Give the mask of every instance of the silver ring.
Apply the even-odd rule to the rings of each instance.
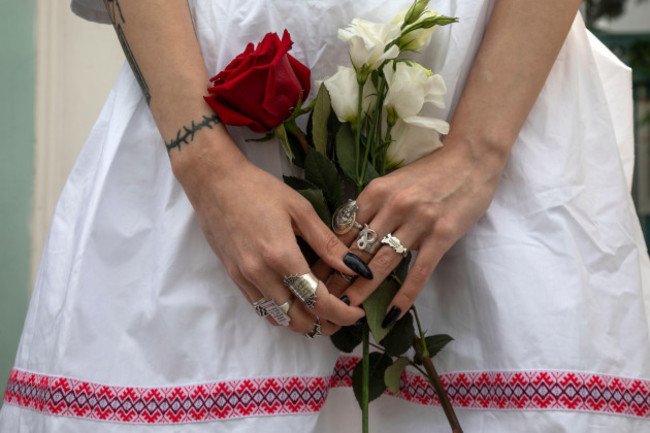
[[[359,250],[364,251],[368,253],[373,254],[379,246],[377,233],[366,224],[365,224],[362,229],[358,236],[357,241],[357,246]]]
[[[288,312],[291,306],[292,300],[290,299],[284,303],[279,306],[277,304],[273,299],[263,298],[258,301],[254,304],[257,312],[258,309],[265,311],[266,315],[270,315],[279,325],[284,326],[289,326],[291,319],[288,314]]]
[[[316,321],[313,328],[311,332],[303,334],[307,337],[312,339],[316,337],[317,336],[321,335],[321,326],[320,319],[316,316]]]
[[[283,282],[294,294],[298,298],[309,308],[313,308],[317,299],[316,292],[318,285],[318,280],[312,273],[305,273],[307,274],[285,276]]]
[[[348,202],[338,207],[335,211],[332,217],[332,229],[336,234],[341,235],[350,231],[354,227],[362,230],[363,226],[356,221],[356,212],[358,208],[355,200],[348,200]]]
[[[403,246],[398,238],[394,236],[390,233],[389,233],[381,240],[381,244],[387,245],[394,249],[395,252],[405,257],[407,256],[408,252],[407,248]]]
[[[254,307],[256,312],[259,316],[263,318],[267,316],[269,314],[265,307],[262,305],[270,300],[269,299],[264,297],[253,303],[253,307]]]

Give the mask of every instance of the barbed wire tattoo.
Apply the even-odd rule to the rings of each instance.
[[[180,152],[182,144],[189,145],[194,139],[196,132],[204,128],[214,129],[213,127],[221,122],[220,118],[215,114],[210,116],[203,115],[202,119],[198,124],[193,120],[190,126],[182,126],[178,131],[176,137],[165,143],[168,153],[170,153],[172,149],[177,148]]]

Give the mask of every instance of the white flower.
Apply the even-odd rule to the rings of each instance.
[[[418,28],[405,34],[400,37],[398,44],[401,50],[419,51],[421,49],[429,45],[431,36],[437,25],[433,25],[428,28]],[[434,19],[438,16],[437,12],[427,7],[423,11],[418,20],[406,27],[404,30],[407,30],[413,26],[417,26],[422,25],[423,21]],[[410,8],[401,12],[393,19],[392,23],[401,26]]]
[[[350,47],[350,56],[353,64],[357,70],[372,70],[378,68],[384,60],[396,58],[399,53],[399,48],[395,45],[391,46],[386,52],[385,49],[386,46],[400,35],[400,30],[398,25],[392,24],[376,23],[356,18],[354,18],[350,26],[344,29],[339,29],[338,35],[341,40],[349,43]]]
[[[445,108],[444,95],[446,91],[446,86],[442,77],[412,63],[397,62],[393,71],[393,65],[386,65],[383,70],[388,86],[388,91],[384,102],[385,106],[389,107],[397,113],[398,117],[408,123],[415,123],[426,124],[428,118],[420,118],[419,114],[423,107],[424,103],[431,103],[440,108]],[[430,127],[437,129],[438,122],[432,122]]]
[[[387,151],[387,158],[390,165],[399,165],[408,164],[428,154],[442,146],[439,134],[448,134],[449,124],[445,121],[437,118],[421,116],[420,113],[425,103],[429,102],[440,108],[444,108],[444,101],[443,97],[446,92],[444,81],[440,75],[435,75],[418,65],[412,63],[398,62],[394,71],[392,65],[385,66],[384,71],[389,89],[385,99],[385,106],[389,112],[393,112],[398,116],[391,132],[392,141]]]
[[[323,81],[329,93],[332,107],[339,121],[344,123],[347,122],[354,123],[358,114],[358,93],[359,85],[357,79],[356,72],[350,67],[339,66],[337,72],[332,76]],[[376,93],[371,83],[365,82],[362,105],[363,113],[368,112],[372,103],[376,102]]]
[[[435,130],[415,124],[409,124],[399,119],[392,129],[391,133],[393,140],[387,150],[386,157],[388,166],[396,167],[406,165],[420,158],[429,154],[442,146],[439,133]]]

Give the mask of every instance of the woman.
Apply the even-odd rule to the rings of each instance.
[[[351,246],[357,232],[335,239],[303,199],[275,178],[287,166],[276,143],[247,143],[251,134],[236,128],[225,129],[203,101],[209,76],[222,69],[249,42],[258,42],[266,32],[289,29],[295,42],[292,54],[312,69],[313,79],[324,78],[348,57],[335,32],[356,16],[386,22],[411,1],[191,1],[105,0],[105,7],[91,0],[73,2],[73,9],[87,17],[113,23],[130,63],[121,73],[75,167],[58,206],[0,420],[0,431],[130,432],[169,429],[187,431],[358,431],[359,416],[349,388],[340,386],[350,364],[325,339],[307,340],[301,334],[329,334],[364,317],[359,306],[400,258],[388,247],[371,256]],[[358,218],[383,235],[390,232],[418,254],[403,286],[387,311],[386,326],[404,314],[416,298],[427,330],[452,334],[456,339],[435,361],[453,390],[461,424],[467,432],[526,431],[634,432],[649,429],[650,347],[641,290],[648,285],[648,263],[628,195],[608,99],[597,66],[602,62],[576,13],[579,1],[464,0],[429,4],[443,14],[460,17],[460,22],[440,30],[422,61],[445,77],[451,127],[442,149],[370,184],[358,199]],[[256,318],[252,304],[263,298],[273,299],[277,308],[291,297],[282,278],[310,272],[294,240],[297,233],[306,239],[332,270],[363,275],[350,286],[336,276],[327,287],[319,281],[313,310],[295,301],[288,310],[290,333]],[[397,398],[385,395],[370,406],[372,431],[449,431],[440,409],[425,405],[431,400],[415,378]],[[177,140],[184,127],[194,132],[188,142]],[[349,252],[368,262],[368,270]]]

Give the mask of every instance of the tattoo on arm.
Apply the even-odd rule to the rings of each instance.
[[[106,6],[110,18],[114,26],[120,43],[127,59],[148,105],[150,106],[151,94],[142,72],[129,45],[122,28],[122,24],[126,22],[122,12],[122,10],[118,0],[104,0],[105,8]]]
[[[175,138],[168,140],[170,141],[165,143],[168,153],[176,147],[180,152],[182,144],[188,144],[193,141],[196,132],[204,128],[213,129],[214,126],[221,122],[220,118],[215,114],[209,117],[205,115],[199,123],[192,121],[191,126],[183,126],[179,129]]]

